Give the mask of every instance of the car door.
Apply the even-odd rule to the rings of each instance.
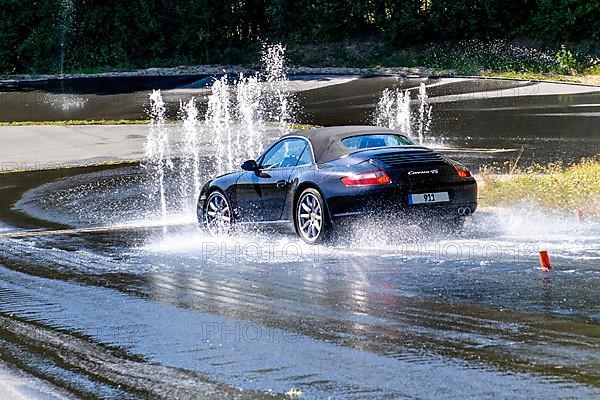
[[[289,188],[289,178],[308,145],[307,139],[299,138],[286,138],[277,142],[259,158],[257,171],[250,171],[243,173],[236,185],[236,193],[238,212],[241,219],[248,221],[275,221],[280,219],[283,211]]]

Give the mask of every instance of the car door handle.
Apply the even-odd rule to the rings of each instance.
[[[276,184],[277,188],[283,188],[287,186],[288,182],[285,180],[280,180],[279,182],[278,180]]]

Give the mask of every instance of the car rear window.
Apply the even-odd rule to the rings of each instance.
[[[342,139],[341,142],[346,148],[353,150],[381,147],[394,147],[410,145],[414,145],[414,143],[408,138],[402,135],[396,134],[369,134],[367,135],[361,135],[349,137]]]

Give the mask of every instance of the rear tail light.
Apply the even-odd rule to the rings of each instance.
[[[345,177],[340,180],[347,186],[355,186],[378,185],[387,184],[391,183],[391,179],[386,172],[380,170],[380,171],[371,172],[356,174]]]
[[[472,176],[470,172],[464,165],[457,163],[453,163],[455,169],[459,177],[465,179],[463,178],[468,178]]]

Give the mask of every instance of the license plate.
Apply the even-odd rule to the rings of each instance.
[[[449,196],[448,192],[436,192],[433,193],[409,194],[408,199],[408,204],[410,205],[428,203],[449,202]]]

